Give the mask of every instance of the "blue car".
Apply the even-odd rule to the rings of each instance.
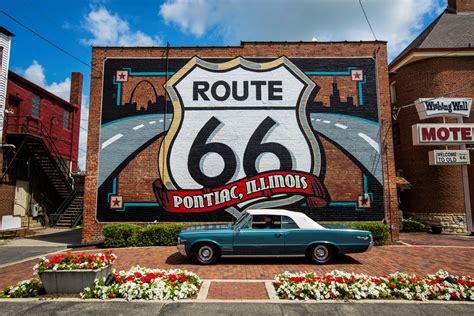
[[[245,211],[237,221],[232,224],[192,226],[182,229],[179,234],[177,248],[181,254],[193,258],[198,264],[213,264],[221,257],[296,257],[305,256],[318,264],[325,264],[331,262],[336,255],[351,253],[358,253],[368,251],[373,245],[373,238],[371,232],[358,230],[342,226],[326,225],[320,225],[303,213],[284,210],[268,209]]]

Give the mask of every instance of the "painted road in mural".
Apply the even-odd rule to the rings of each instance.
[[[130,156],[138,149],[168,128],[172,117],[170,114],[166,115],[166,126],[165,119],[163,114],[151,114],[144,116],[131,117],[124,120],[119,120],[106,124],[101,127],[101,142],[100,165],[98,184],[99,186]]]
[[[352,156],[376,177],[379,182],[382,183],[381,165],[379,161],[379,154],[380,150],[378,141],[379,137],[379,128],[377,123],[355,117],[324,113],[310,113],[311,124],[314,129],[333,142],[344,148],[348,149],[346,153]],[[100,169],[99,178],[99,186],[109,177],[111,173],[127,159],[132,153],[155,137],[163,132],[164,114],[156,114],[143,117],[133,117],[129,119],[113,122],[102,128],[101,141],[102,139],[102,148],[100,160],[105,167]],[[168,113],[166,128],[167,129],[172,118]],[[130,144],[130,139],[133,139],[133,146],[129,145],[123,146],[124,143]],[[357,147],[351,145],[355,143],[359,143]]]
[[[352,156],[370,172],[372,173],[379,183],[382,183],[382,167],[380,162],[379,129],[379,124],[375,122],[355,117],[335,114],[321,113],[310,113],[312,126],[316,131],[341,147],[347,149],[346,153]]]

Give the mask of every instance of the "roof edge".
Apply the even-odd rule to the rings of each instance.
[[[81,105],[79,105],[73,104],[56,95],[25,78],[14,72],[10,70],[8,72],[8,80],[11,80],[9,76],[13,76],[13,81],[17,80],[18,81],[22,83],[30,86],[37,90],[38,90],[42,93],[43,93],[62,104],[74,109],[79,109]]]
[[[292,45],[297,44],[311,44],[315,45],[322,44],[342,44],[346,43],[351,44],[371,44],[369,43],[386,44],[388,41],[375,40],[377,41],[349,41],[344,41],[241,41],[240,45],[234,45],[220,46],[216,45],[206,46],[170,46],[169,48],[189,49],[202,48],[241,48],[248,44],[254,44],[275,45],[288,44]],[[165,46],[92,46],[92,49],[149,49],[153,48],[158,49],[165,49],[169,47]]]
[[[436,57],[460,57],[459,54],[453,54],[456,52],[474,52],[474,47],[462,47],[460,48],[424,48],[412,49],[406,52],[403,57],[398,59],[391,62],[388,67],[389,71],[395,71],[397,70],[404,65],[410,63],[409,60],[413,58],[416,53],[441,53],[438,55],[429,56],[433,58]],[[402,66],[397,67],[400,63]]]

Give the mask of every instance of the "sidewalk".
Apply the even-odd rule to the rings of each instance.
[[[80,244],[81,240],[81,230],[75,229],[56,229],[49,228],[36,231],[35,235],[24,238],[17,238],[4,240],[0,245],[0,267],[4,266],[10,263],[27,259],[66,249],[68,245],[75,244]]]
[[[131,302],[119,301],[86,301],[66,299],[62,300],[45,300],[47,301],[17,299],[16,301],[2,301],[2,307],[0,315],[50,315],[54,314],[67,315],[168,315],[178,316],[183,315],[203,316],[220,315],[360,315],[364,316],[393,315],[431,315],[435,316],[460,315],[468,315],[472,313],[474,304],[454,302],[450,303],[429,303],[394,301],[381,301],[345,302],[341,301],[323,302],[276,302],[272,303],[264,302],[250,302],[246,301],[236,302],[195,302],[191,301],[183,302],[153,302],[135,301]]]

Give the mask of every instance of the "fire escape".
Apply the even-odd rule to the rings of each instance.
[[[49,222],[50,226],[72,227],[78,225],[82,219],[82,195],[77,193],[75,187],[73,178],[65,161],[60,158],[61,156],[55,144],[55,140],[51,136],[48,130],[41,121],[35,120],[28,116],[9,116],[7,124],[8,128],[8,136],[9,142],[19,144],[2,177],[3,178],[7,173],[17,157],[22,150],[26,150],[29,154],[36,166],[40,168],[49,183],[62,201],[62,202],[55,212],[49,215]]]

